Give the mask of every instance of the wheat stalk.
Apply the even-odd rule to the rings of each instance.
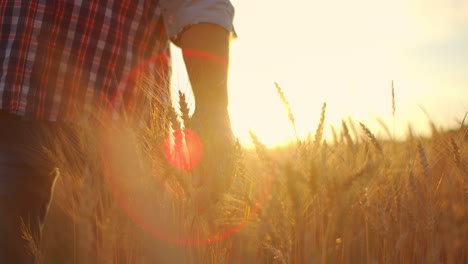
[[[254,144],[257,155],[260,159],[261,160],[267,164],[269,163],[269,158],[266,152],[266,148],[264,144],[260,142],[260,141],[257,136],[253,131],[254,130],[249,129],[249,133],[251,137],[253,144]]]
[[[167,110],[167,117],[171,124],[172,129],[175,130],[180,129],[181,127],[181,125],[178,119],[178,115],[174,108],[171,106],[169,106]]]
[[[39,234],[33,234],[33,233],[32,229],[28,223],[27,225],[22,217],[20,220],[20,228],[22,235],[22,239],[24,239],[27,243],[27,249],[32,256],[34,257],[35,263],[43,263],[44,259],[44,257],[43,253],[39,247],[38,241],[40,240]]]
[[[337,144],[338,142],[338,138],[336,130],[334,126],[332,125],[330,125],[330,127],[332,132],[333,140],[334,144]]]
[[[459,148],[453,137],[451,137],[450,140],[451,150],[453,154],[453,158],[457,166],[459,167],[461,163],[461,157],[460,153]]]
[[[186,98],[186,95],[180,91],[179,92],[179,109],[181,113],[181,117],[183,121],[184,126],[187,126],[189,119],[189,110]]]
[[[419,142],[417,147],[420,161],[420,164],[426,177],[429,177],[430,172],[429,165],[425,149],[421,142]]]
[[[379,142],[372,132],[362,123],[360,123],[360,125],[363,130],[374,146],[380,153],[383,153],[383,150],[380,143]]]
[[[420,110],[421,109],[428,119],[431,130],[432,136],[437,136],[439,133],[437,128],[435,124],[432,119],[431,119],[429,114],[426,110],[422,105],[419,105]]]
[[[342,121],[343,135],[345,138],[349,146],[352,148],[354,147],[354,143],[350,135],[349,130],[347,126],[345,121],[343,119]]]
[[[325,101],[322,106],[319,125],[316,130],[315,137],[314,136],[315,140],[316,143],[320,143],[322,139],[323,135],[324,124],[326,115],[326,108],[327,104]]]
[[[293,114],[288,100],[287,100],[281,87],[276,82],[274,83],[277,91],[284,106],[289,119],[293,127],[296,138],[298,139],[297,129],[296,128],[295,123],[295,119]]]

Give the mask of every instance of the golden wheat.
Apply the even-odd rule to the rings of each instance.
[[[437,129],[437,137],[419,138],[411,129],[407,141],[396,141],[393,136],[384,140],[376,136],[362,123],[360,125],[367,139],[361,141],[358,132],[348,130],[353,123],[352,119],[342,120],[341,136],[337,135],[334,125],[330,125],[334,144],[328,144],[323,131],[327,106],[324,102],[314,137],[316,143],[325,142],[314,148],[308,147],[299,138],[294,145],[272,148],[267,148],[253,131],[249,131],[255,150],[244,149],[238,141],[230,155],[234,160],[236,176],[231,189],[220,200],[216,210],[199,213],[194,210],[187,197],[183,196],[167,205],[171,213],[160,212],[161,216],[169,218],[176,223],[185,223],[183,233],[193,229],[202,234],[207,230],[223,233],[223,228],[239,220],[248,221],[240,230],[223,239],[204,245],[191,246],[174,244],[151,234],[145,229],[134,223],[109,193],[108,186],[103,180],[74,178],[72,171],[77,170],[77,165],[61,168],[63,175],[57,190],[60,199],[54,199],[42,242],[34,251],[44,256],[44,263],[77,263],[88,258],[88,263],[397,263],[468,263],[468,253],[466,249],[468,233],[467,216],[466,172],[463,165],[466,160],[466,125],[449,134]],[[178,181],[184,182],[187,176],[168,166],[161,151],[162,145],[154,138],[145,143],[153,164],[151,169],[168,174],[163,186],[155,187],[151,177],[145,184],[144,188],[154,189],[156,195],[146,202],[157,202],[167,195],[166,188],[177,186]],[[82,138],[92,164],[89,174],[99,177],[102,168],[96,151],[86,138]],[[293,127],[296,123],[282,89],[275,85]],[[89,231],[94,235],[89,246],[95,249],[91,252],[77,245],[83,244]],[[166,139],[165,132],[152,128],[145,136]],[[267,193],[265,176],[276,164],[271,187]],[[374,148],[386,157],[376,159],[367,149]],[[395,115],[395,96],[392,82],[392,114]],[[258,193],[266,193],[264,204],[258,201]],[[187,114],[187,107],[181,105],[181,110]],[[441,142],[448,142],[448,147],[441,147]],[[184,192],[189,192],[194,188],[188,187]],[[257,215],[250,214],[258,209]],[[88,220],[79,222],[80,217]],[[297,151],[297,143],[302,151]]]

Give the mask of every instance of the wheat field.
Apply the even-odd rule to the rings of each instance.
[[[325,139],[324,134],[327,106],[324,102],[318,124],[307,137],[298,139],[286,146],[269,148],[251,131],[254,148],[248,148],[237,143],[226,156],[231,160],[229,185],[217,187],[218,196],[212,206],[200,206],[196,199],[199,189],[192,184],[189,176],[172,168],[164,159],[160,150],[169,126],[178,127],[180,120],[173,111],[155,111],[154,117],[164,121],[136,136],[130,145],[138,149],[121,163],[120,171],[130,172],[119,183],[127,188],[119,191],[131,193],[127,198],[116,198],[116,191],[106,174],[99,145],[92,137],[78,137],[78,145],[86,150],[82,154],[70,157],[66,152],[79,153],[69,149],[65,138],[58,138],[61,147],[54,157],[62,166],[49,213],[41,243],[35,243],[33,236],[25,234],[31,241],[31,253],[35,255],[40,263],[468,263],[468,127],[462,123],[451,131],[442,131],[433,123],[431,137],[420,137],[409,130],[405,141],[394,140],[390,129],[385,123],[379,122],[388,136],[379,138],[363,123],[349,119],[343,121],[340,127],[331,127],[333,138]],[[134,163],[135,158],[152,164],[150,171],[157,171],[161,178],[148,178],[127,163]],[[286,108],[286,113],[295,129],[293,110],[294,106],[290,106],[280,86],[276,83],[276,88]],[[145,211],[130,214],[128,208]],[[86,166],[82,166],[83,155],[88,162]],[[153,227],[150,220],[159,219]],[[153,202],[142,204],[138,199]],[[396,107],[393,97],[393,114]]]

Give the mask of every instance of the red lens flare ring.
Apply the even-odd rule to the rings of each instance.
[[[169,67],[167,62],[170,57],[170,52],[165,52],[156,55],[147,59],[135,67],[124,77],[110,97],[110,101],[109,108],[110,111],[119,110],[120,105],[119,105],[124,97],[123,91],[133,89],[124,89],[128,86],[132,86],[134,85],[133,81],[142,73],[146,70],[150,68],[157,68],[156,64],[160,63],[164,65],[165,67]],[[185,57],[192,57],[197,58],[204,59],[209,62],[214,63],[221,65],[228,65],[228,59],[206,51],[192,49],[183,49],[182,52]],[[131,105],[130,108],[135,107],[134,105]]]
[[[251,219],[256,215],[267,199],[270,193],[275,173],[275,166],[266,169],[249,182],[245,183],[242,191],[246,192],[245,196],[235,198],[245,200],[244,206],[236,205],[232,215],[228,222],[219,224],[211,228],[207,228],[208,221],[222,219],[223,210],[209,213],[198,212],[195,203],[197,199],[188,192],[173,192],[166,185],[170,184],[177,185],[181,189],[187,188],[183,183],[193,178],[187,177],[196,166],[203,162],[203,144],[195,130],[185,129],[176,130],[165,142],[161,142],[161,146],[152,153],[145,153],[138,139],[130,129],[113,126],[114,114],[111,110],[116,110],[118,106],[114,105],[125,85],[132,85],[132,78],[147,71],[150,64],[169,57],[167,52],[155,56],[138,65],[122,80],[111,99],[111,106],[104,121],[106,125],[100,133],[101,141],[101,154],[103,165],[103,172],[111,191],[116,200],[130,218],[138,225],[152,235],[168,242],[183,245],[198,245],[207,244],[227,238],[238,231]],[[226,59],[203,51],[193,50],[184,50],[184,55],[205,59],[215,63],[227,63]],[[171,175],[172,171],[180,172],[177,176]],[[210,177],[221,177],[221,175],[210,175]],[[168,166],[173,171],[163,169]],[[172,182],[166,179],[172,177]]]

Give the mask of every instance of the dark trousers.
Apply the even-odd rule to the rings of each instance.
[[[26,121],[0,110],[0,263],[35,263],[35,257],[33,252],[32,243],[38,243],[41,236],[41,231],[51,199],[54,183],[58,173],[53,164],[44,151],[47,140],[59,129],[59,125],[53,123],[41,121]],[[33,241],[26,239],[27,235],[32,235]]]

